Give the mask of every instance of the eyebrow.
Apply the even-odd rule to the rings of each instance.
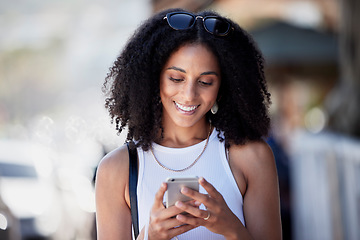
[[[179,71],[183,73],[185,73],[187,72],[183,69],[173,66],[170,67],[166,69],[168,70],[172,70]],[[206,71],[208,72],[204,72],[199,75],[214,75],[218,76],[218,73],[213,71]]]
[[[174,70],[179,71],[183,73],[185,73],[187,72],[183,69],[173,66],[170,67],[166,69],[169,70]]]
[[[218,73],[217,73],[213,71],[206,71],[208,72],[204,72],[199,75],[214,75],[218,76]]]

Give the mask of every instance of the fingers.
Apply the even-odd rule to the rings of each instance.
[[[152,228],[149,227],[149,239],[171,239],[174,237],[184,233],[188,231],[197,227],[197,226],[190,225],[182,223],[181,222],[182,225],[169,229],[161,228],[163,227],[156,226]]]
[[[180,214],[176,216],[176,219],[184,224],[189,225],[196,227],[196,226],[205,225],[206,223],[206,222],[203,218],[199,218],[188,216],[182,215]]]
[[[155,221],[151,221],[149,227],[149,239],[171,239],[176,236],[184,233],[192,229],[198,227],[194,225],[189,225],[182,222],[181,222],[175,218],[171,218],[164,221],[157,222]]]
[[[202,203],[198,201],[194,200],[187,202],[187,204],[191,205],[189,206],[197,207],[198,208]]]
[[[165,209],[163,202],[163,198],[165,193],[167,189],[167,185],[166,183],[162,183],[159,189],[155,195],[155,199],[152,208],[152,218],[156,221],[161,221],[165,219],[173,217],[182,212],[182,211],[175,207],[171,207],[167,209]],[[166,211],[161,211],[164,210]]]
[[[159,189],[155,195],[155,199],[152,208],[151,215],[152,219],[156,222],[160,222],[167,219],[174,217],[182,212],[182,210],[174,206],[165,209],[163,202],[163,198],[165,193],[167,189],[167,185],[166,183],[162,183]],[[177,225],[173,221],[169,221],[169,226],[178,226],[179,224],[178,222]]]
[[[202,177],[198,179],[200,184],[212,198],[222,198],[222,195],[217,191],[213,185],[208,182]]]
[[[161,220],[166,220],[164,219],[172,218],[179,214],[183,212],[184,211],[180,209],[175,206],[172,206],[168,208],[163,211],[161,216]],[[175,226],[177,226],[176,224]]]
[[[203,194],[188,188],[182,188],[181,191],[184,195],[188,196],[194,199],[194,204],[198,205],[203,204],[206,208],[206,210],[203,210],[190,204],[188,204],[181,202],[176,202],[175,206],[180,209],[190,214],[191,215],[183,215],[179,214],[176,218],[180,221],[186,224],[198,226],[200,225],[207,226],[217,220],[218,216],[224,208],[224,204],[226,205],[222,196],[215,188],[213,185],[208,182],[203,178],[199,178],[199,182],[208,194]]]
[[[184,224],[190,225],[195,227],[200,226],[207,226],[211,221],[212,223],[214,219],[216,222],[216,218],[214,218],[210,211],[206,210],[194,209],[187,208],[187,212],[191,213],[188,215],[178,214],[176,217],[176,219]]]
[[[174,228],[170,230],[170,234],[173,236],[176,236],[186,232],[197,227],[197,226],[186,224],[184,225],[182,225],[178,227]]]
[[[222,195],[208,182],[203,178],[201,177],[199,180],[199,182],[203,188],[207,191],[208,194],[203,194],[189,188],[185,187],[181,189],[181,193],[194,199],[196,203],[200,205],[199,202],[205,205],[207,208],[211,207],[219,201],[222,201],[223,199]]]
[[[153,209],[154,207],[157,208],[164,208],[163,202],[163,198],[165,193],[167,189],[167,185],[166,183],[162,183],[159,189],[155,195],[155,201],[154,199]]]
[[[154,217],[152,217],[151,220],[153,227],[156,231],[161,232],[167,231],[170,229],[183,225],[183,223],[178,221],[177,219],[173,217],[173,218]],[[177,215],[172,215],[175,216]]]
[[[192,229],[198,226],[194,225],[189,225],[182,222],[175,218],[175,217],[184,211],[175,206],[170,206],[172,207],[166,208],[163,204],[163,200],[165,193],[167,189],[167,184],[163,182],[158,191],[156,192],[154,202],[150,213],[149,230],[149,236],[151,235],[153,239],[170,239],[175,236],[179,235]],[[192,200],[187,203],[190,207],[198,208],[201,203]]]
[[[179,201],[175,203],[175,206],[180,209],[190,214],[195,217],[202,219],[207,217],[208,215],[208,211],[199,209],[198,207],[195,207],[189,204],[187,204]],[[179,215],[176,216],[178,216],[180,215],[180,219],[182,215],[180,213]]]

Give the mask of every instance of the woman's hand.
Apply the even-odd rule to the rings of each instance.
[[[166,183],[163,183],[158,191],[155,196],[155,200],[150,213],[150,219],[148,233],[148,240],[167,240],[190,230],[197,227],[199,225],[190,225],[180,221],[176,218],[174,216],[180,215],[184,211],[174,206],[167,208],[165,208],[163,204],[163,198],[166,191],[167,187]],[[197,208],[193,202],[191,207]]]
[[[191,206],[182,202],[176,202],[175,206],[184,211],[190,213],[193,217],[186,216],[179,214],[176,217],[176,219],[184,224],[188,224],[193,226],[197,226],[201,225],[206,227],[209,230],[215,233],[220,234],[229,239],[237,239],[239,235],[245,228],[235,214],[230,210],[222,196],[212,185],[203,178],[199,178],[199,182],[203,188],[207,191],[208,195],[200,193],[191,189],[187,188],[183,188],[182,191],[183,194],[190,197],[200,203],[204,204],[207,210],[202,210],[196,207]]]

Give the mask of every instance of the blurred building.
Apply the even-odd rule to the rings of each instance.
[[[266,0],[200,0],[193,1],[187,0],[180,0],[176,1],[170,0],[152,0],[153,11],[157,12],[163,9],[175,7],[179,7],[187,9],[191,11],[199,11],[208,8],[212,8],[222,12],[243,25],[249,26],[265,19],[279,19],[306,24],[319,24],[325,28],[334,29],[338,29],[339,10],[338,0],[274,0],[270,2]]]

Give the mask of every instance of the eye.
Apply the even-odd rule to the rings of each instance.
[[[199,80],[200,85],[205,86],[211,86],[213,84],[211,80],[211,82]]]
[[[169,77],[170,80],[175,82],[179,82],[184,81],[182,80],[184,79],[180,78]]]

